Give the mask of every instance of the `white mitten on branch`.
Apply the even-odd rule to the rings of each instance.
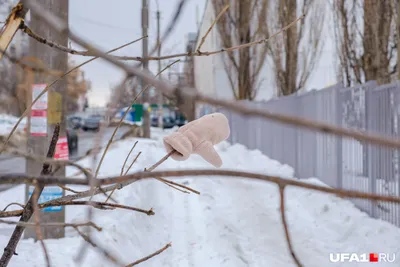
[[[228,120],[223,113],[211,113],[213,114],[206,115],[183,126],[173,133],[163,139],[164,145],[168,152],[175,150],[176,152],[171,155],[172,158],[179,161],[183,161],[189,158],[190,155],[194,153],[199,155],[208,162],[217,167],[221,167],[222,163],[222,160],[216,151],[213,146],[227,139],[230,134],[230,129]]]

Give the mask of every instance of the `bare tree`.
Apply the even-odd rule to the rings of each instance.
[[[67,93],[66,97],[67,107],[67,112],[76,112],[79,108],[78,102],[81,97],[85,97],[88,92],[91,88],[91,83],[85,77],[85,72],[78,68],[71,72],[71,73],[67,78]],[[68,64],[70,69],[76,67],[75,62],[70,59]]]
[[[396,30],[397,8],[398,3],[394,0],[381,1],[367,0],[345,1],[347,0],[338,0],[333,3],[336,19],[335,32],[338,43],[338,52],[341,64],[340,73],[346,86],[355,83],[363,83],[372,80],[376,80],[379,84],[388,83],[391,79],[391,75],[395,73],[397,68],[396,60],[397,36]]]
[[[298,1],[288,0],[283,0],[279,1],[270,1],[269,5],[268,22],[268,32],[275,32],[276,29],[280,29],[295,19],[299,15],[303,13],[305,17],[300,24],[290,28],[281,35],[270,41],[269,52],[272,59],[274,74],[273,78],[278,89],[278,95],[290,95],[304,87],[312,72],[319,58],[323,44],[322,39],[322,34],[324,25],[326,4],[320,1],[310,0],[302,0]]]
[[[229,47],[249,43],[266,37],[266,20],[268,0],[213,0],[214,13],[217,14],[229,3],[231,7],[220,18],[217,23],[217,27],[223,47]],[[224,65],[235,99],[247,99],[251,100],[255,98],[257,93],[259,75],[266,58],[268,47],[267,45],[261,45],[244,48],[238,51],[227,52],[225,55]]]

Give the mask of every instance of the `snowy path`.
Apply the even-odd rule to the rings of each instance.
[[[126,264],[150,254],[172,241],[172,247],[158,256],[143,264],[143,266],[172,266],[176,267],[197,266],[237,266],[290,267],[295,266],[289,254],[279,212],[279,194],[276,185],[261,182],[238,179],[231,177],[199,177],[175,180],[201,192],[201,195],[181,193],[156,180],[150,180],[138,182],[116,192],[115,197],[122,204],[148,209],[152,207],[156,213],[153,217],[123,210],[105,211],[95,211],[95,222],[103,227],[103,231],[95,235],[98,242],[109,249]],[[365,263],[349,263],[337,264],[329,263],[329,253],[342,252],[354,253],[393,252],[398,253],[398,262],[394,264],[375,264],[371,266],[394,267],[400,264],[400,229],[385,222],[372,219],[354,207],[352,203],[333,196],[288,187],[286,194],[288,223],[295,251],[305,267],[346,266],[353,267],[370,265]],[[269,158],[257,151],[250,151],[240,145],[231,145],[224,143],[218,146],[218,150],[224,162],[223,169],[249,170],[289,178],[293,178],[293,169]],[[68,231],[69,238],[46,241],[51,254],[53,266],[75,266],[73,259],[82,241],[73,231]],[[135,151],[142,151],[142,155],[130,172],[134,172],[150,166],[163,156],[165,152],[160,141],[140,140]],[[43,266],[43,256],[38,245],[24,239],[18,247],[19,256],[13,257],[11,267]],[[118,174],[125,158],[135,140],[130,139],[117,144],[109,153],[101,170],[101,176]],[[198,156],[192,156],[187,162],[178,162],[168,159],[159,169],[212,168]],[[91,249],[82,266],[110,266],[109,262],[100,256],[95,250]],[[0,193],[0,209],[7,203],[16,200],[16,196],[22,195],[22,187]],[[67,221],[85,221],[85,210],[81,207],[67,207]],[[4,246],[7,241],[7,236],[0,236],[0,243]],[[321,183],[316,179],[307,179],[313,183]],[[83,160],[84,165],[90,166],[90,161]]]

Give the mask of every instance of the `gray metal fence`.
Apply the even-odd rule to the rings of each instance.
[[[356,140],[319,133],[257,118],[248,118],[227,110],[219,110],[228,116],[231,124],[231,131],[230,142],[241,143],[251,149],[258,149],[270,157],[293,167],[296,172],[296,177],[302,178],[317,177],[329,186],[388,195],[400,196],[399,167],[399,150],[362,143]],[[272,112],[303,117],[344,127],[366,131],[393,137],[399,137],[400,133],[399,125],[400,109],[400,82],[382,86],[377,86],[375,82],[370,82],[360,86],[348,88],[337,85],[320,90],[316,90],[302,94],[288,96],[264,102],[243,102],[249,105]],[[395,225],[400,226],[400,206],[393,203],[379,202],[374,204],[370,201],[352,199],[355,205],[372,216],[388,221]]]

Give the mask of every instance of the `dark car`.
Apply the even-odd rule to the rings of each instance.
[[[176,126],[180,127],[186,124],[187,122],[186,118],[185,117],[182,113],[178,113],[176,114],[175,125],[178,125]]]
[[[103,116],[99,115],[91,115],[91,116],[83,120],[82,124],[81,126],[82,130],[87,131],[89,130],[94,131],[98,131],[100,127],[100,124],[103,119]]]
[[[69,153],[74,153],[78,148],[78,135],[77,133],[70,124],[71,123],[67,124],[66,132],[68,145],[68,150],[71,152]]]
[[[164,116],[163,119],[163,128],[166,129],[172,128],[176,125],[175,121],[172,117],[166,116]],[[154,127],[160,127],[158,126],[159,118],[157,116],[153,116],[151,120],[151,126]]]
[[[68,117],[68,121],[71,123],[71,127],[74,129],[78,129],[81,128],[83,120],[83,118],[76,116],[70,116],[72,117]]]

